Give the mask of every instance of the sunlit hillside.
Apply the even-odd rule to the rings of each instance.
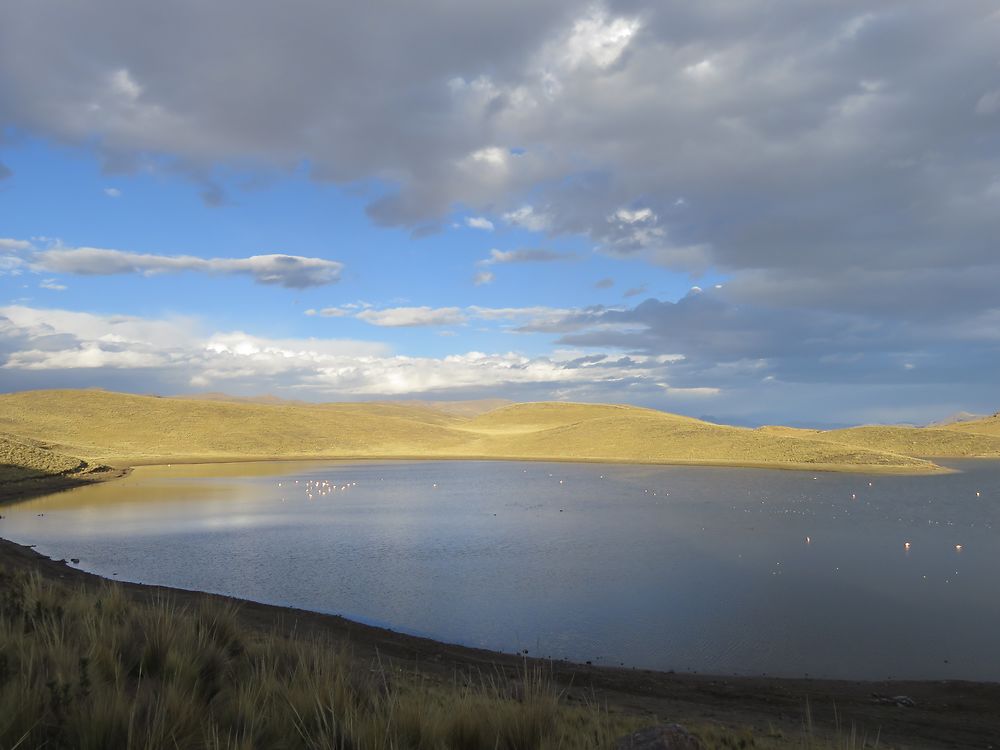
[[[473,417],[461,416],[477,410],[467,405],[455,411],[414,403],[265,404],[201,399],[158,398],[97,391],[26,391],[0,396],[0,430],[22,440],[44,440],[62,454],[121,465],[141,463],[308,457],[459,457],[615,461],[905,471],[935,471],[931,463],[898,450],[899,445],[851,444],[807,431],[790,431],[786,434],[718,425],[659,411],[628,406],[552,402],[507,405]],[[947,433],[958,441],[966,437]]]
[[[442,450],[462,441],[463,435],[444,426],[453,419],[436,412],[410,407],[379,404],[293,405],[267,405],[209,400],[190,400],[129,395],[98,391],[52,391],[23,392],[0,397],[0,431],[56,443],[66,453],[110,462],[125,463],[188,458],[219,459],[223,458],[391,455]]]
[[[1000,437],[1000,412],[989,417],[951,424],[945,429],[961,433],[968,433],[988,435]]]
[[[795,436],[804,438],[827,440],[845,444],[909,455],[937,458],[1000,457],[1000,429],[993,433],[994,437],[989,433],[980,434],[972,430],[953,429],[961,425],[945,428],[922,428],[891,426],[866,426],[819,432],[807,431],[796,431]]]

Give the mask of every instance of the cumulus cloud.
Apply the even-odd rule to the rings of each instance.
[[[61,382],[66,374],[90,373],[95,385],[111,383],[147,393],[161,389],[188,390],[211,388],[285,393],[307,398],[350,398],[426,393],[533,397],[556,392],[568,396],[600,398],[621,387],[633,387],[636,392],[667,394],[670,359],[562,353],[547,357],[530,357],[514,352],[490,353],[471,351],[436,358],[398,356],[382,343],[347,340],[315,339],[271,339],[240,331],[205,333],[197,322],[187,318],[152,320],[128,316],[104,316],[60,310],[10,306],[0,308],[0,369],[9,383],[29,382],[38,387]]]
[[[297,0],[281,10],[259,0],[175,5],[153,24],[146,10],[98,0],[83,9],[68,0],[44,10],[29,0],[12,0],[0,12],[0,120],[4,125],[101,149],[110,164],[142,163],[143,154],[160,154],[211,194],[222,189],[208,178],[216,166],[254,164],[263,169],[291,169],[307,160],[316,178],[351,184],[374,178],[391,187],[368,207],[376,221],[427,231],[461,203],[473,212],[493,210],[509,224],[536,231],[586,234],[612,252],[640,252],[679,270],[715,266],[728,271],[795,266],[933,264],[988,255],[1000,220],[988,192],[997,172],[995,57],[997,17],[988,1],[945,6],[934,0],[869,4],[856,0],[803,7],[794,0],[676,4],[518,0],[504,8],[434,6],[419,13],[400,1],[342,9]],[[16,63],[46,45],[62,50],[27,67]],[[241,65],[239,51],[253,47],[260,69]],[[927,65],[927,39],[934,39],[933,64]],[[391,16],[393,31],[373,35]],[[295,33],[275,35],[295,18]]]
[[[58,243],[46,249],[38,249],[30,242],[22,240],[1,239],[0,252],[21,253],[6,256],[6,261],[42,272],[88,275],[139,274],[147,276],[185,271],[224,275],[249,275],[258,283],[298,289],[337,283],[344,265],[334,260],[279,254],[257,255],[244,258],[204,258],[187,255],[168,255],[146,254],[112,249],[88,247],[65,247]]]
[[[377,310],[371,309],[357,313],[355,317],[373,325],[387,327],[414,327],[454,325],[464,323],[467,319],[460,309],[456,307],[434,308],[422,306],[420,307],[400,307]]]

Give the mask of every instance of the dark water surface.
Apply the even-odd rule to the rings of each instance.
[[[139,468],[126,480],[83,488],[5,508],[0,535],[57,558],[80,558],[80,567],[110,577],[214,592],[332,613],[446,641],[540,656],[679,671],[865,678],[929,678],[1000,679],[1000,462],[955,461],[962,473],[925,477],[862,476],[738,469],[547,463],[453,461],[449,462],[311,462]]]

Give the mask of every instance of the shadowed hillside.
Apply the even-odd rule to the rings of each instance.
[[[697,419],[631,406],[551,402],[508,405],[470,418],[475,405],[443,410],[424,402],[300,404],[292,403],[263,404],[234,401],[148,397],[89,390],[24,392],[0,396],[0,430],[21,441],[44,440],[60,453],[119,465],[165,462],[317,457],[510,458],[765,466],[792,468],[924,472],[938,470],[933,464],[900,450],[898,442],[888,447],[873,439],[854,444],[836,434],[796,430],[755,430],[712,424]],[[951,439],[978,445],[982,439],[946,432]]]
[[[79,459],[60,454],[34,442],[5,435],[0,435],[0,482],[17,481],[38,477],[65,474],[81,470],[86,465]]]

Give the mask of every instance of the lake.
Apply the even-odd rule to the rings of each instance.
[[[449,642],[574,661],[704,673],[863,678],[1000,679],[1000,461],[949,462],[961,473],[916,477],[683,467],[523,462],[446,461],[366,462],[280,462],[137,468],[128,478],[0,508],[0,535],[56,558],[80,558],[79,567],[111,578],[194,589],[331,613]]]

